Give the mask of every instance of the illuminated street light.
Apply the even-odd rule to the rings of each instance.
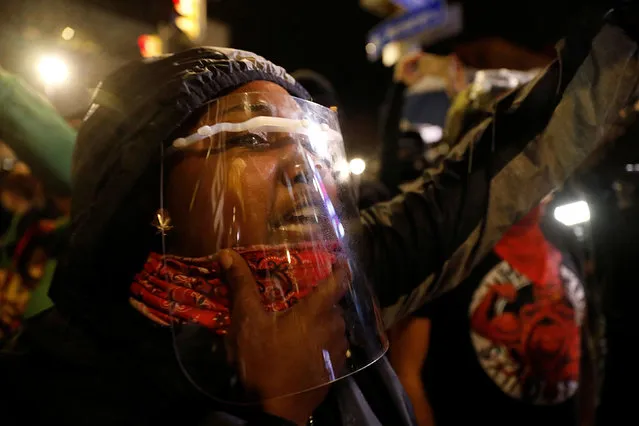
[[[401,44],[397,42],[393,42],[388,44],[383,48],[382,53],[382,62],[386,67],[390,67],[397,63],[401,57],[402,53]]]
[[[366,168],[366,164],[364,160],[360,158],[355,158],[350,161],[349,165],[350,171],[353,175],[360,175],[364,172]]]
[[[75,31],[74,29],[70,27],[65,27],[61,34],[62,39],[66,40],[67,41],[72,40],[75,35]]]
[[[200,0],[173,0],[174,5],[174,9],[177,15],[174,20],[176,26],[193,41],[200,40],[203,36],[206,29],[206,1]]]
[[[37,68],[40,78],[46,87],[49,87],[63,83],[66,81],[69,75],[69,70],[67,65],[63,60],[58,57],[50,56],[46,56],[39,61]]]
[[[588,222],[590,219],[590,211],[587,202],[583,201],[579,201],[555,207],[554,216],[556,220],[567,226],[573,226]]]
[[[443,130],[440,126],[432,125],[424,125],[419,127],[419,132],[424,142],[428,144],[437,142],[441,140],[443,136]]]
[[[142,57],[147,58],[158,56],[162,55],[163,51],[163,44],[162,40],[158,35],[152,34],[143,34],[138,37],[138,44],[140,51]]]

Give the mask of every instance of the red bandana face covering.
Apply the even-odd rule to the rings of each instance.
[[[131,294],[130,302],[133,307],[158,324],[185,323],[197,324],[211,329],[221,335],[226,334],[230,323],[229,307],[230,303],[228,286],[222,280],[219,266],[212,256],[191,258],[151,253],[142,271],[137,274],[130,288]],[[256,281],[265,309],[271,312],[286,310],[308,294],[323,280],[328,278],[341,250],[339,243],[319,248],[310,243],[291,246],[258,246],[234,249],[246,260]]]

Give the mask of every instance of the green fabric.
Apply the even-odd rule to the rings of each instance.
[[[50,103],[19,78],[6,72],[0,67],[0,139],[14,151],[18,157],[32,169],[34,175],[42,181],[50,190],[60,194],[70,194],[71,176],[71,162],[76,133],[57,112]]]
[[[53,303],[48,296],[48,291],[52,281],[55,270],[57,265],[57,261],[52,259],[46,263],[44,273],[37,287],[32,292],[28,303],[24,313],[24,318],[27,319],[53,306]]]
[[[25,319],[29,318],[53,306],[53,303],[49,297],[48,293],[57,265],[57,259],[49,259],[46,264],[43,275],[37,286],[32,292],[24,314]],[[63,238],[70,224],[69,217],[62,217],[57,220],[56,228],[53,232],[53,236],[58,239]]]

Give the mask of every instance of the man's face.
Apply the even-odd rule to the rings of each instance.
[[[276,132],[251,131],[238,133],[225,132],[195,143],[181,152],[179,161],[170,169],[166,193],[166,207],[174,227],[170,235],[174,243],[173,250],[180,255],[191,256],[207,255],[228,247],[335,239],[332,204],[337,201],[335,181],[329,172],[330,164],[311,151],[308,139],[298,134]],[[229,96],[227,101],[214,103],[196,126],[187,133],[195,133],[199,127],[219,123],[240,123],[257,116],[270,116],[303,120],[302,110],[294,99],[282,88],[274,83],[258,81],[243,86],[230,94],[253,93],[245,96]]]

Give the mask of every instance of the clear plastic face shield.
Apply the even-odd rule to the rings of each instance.
[[[150,318],[172,327],[176,354],[185,374],[201,390],[215,399],[239,403],[250,403],[316,389],[361,370],[381,358],[387,347],[375,299],[360,269],[355,252],[358,214],[349,184],[349,172],[336,113],[325,107],[278,92],[231,94],[215,101],[198,125],[164,152],[162,205],[157,218],[159,230],[165,235],[163,253],[151,254],[145,268],[134,283],[132,304]],[[219,251],[231,248],[245,264],[232,273],[222,268]],[[253,286],[239,294],[236,286]]]

